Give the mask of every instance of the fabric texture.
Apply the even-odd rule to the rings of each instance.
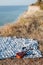
[[[23,57],[26,58],[31,58],[42,57],[41,53],[38,49],[38,44],[37,40],[30,39],[24,38],[16,38],[15,36],[13,37],[0,37],[0,59],[8,58],[13,57],[15,57],[17,52],[25,51],[25,50],[29,49],[31,50],[28,51],[26,56]],[[33,49],[32,51],[30,48],[34,48]]]

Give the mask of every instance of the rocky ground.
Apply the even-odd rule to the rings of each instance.
[[[18,21],[14,24],[13,22],[13,24],[9,24],[2,27],[0,27],[0,36],[13,36],[22,37],[26,38],[24,37],[29,38],[37,39],[39,43],[39,48],[42,53],[43,56],[43,11],[35,11],[37,12],[33,13],[30,15],[31,14],[27,12],[20,17]],[[43,65],[43,58],[39,58],[41,59],[26,59],[22,60],[24,59],[19,60],[17,59],[13,59],[11,60],[12,59],[0,60],[0,65],[18,65],[16,64],[21,65]],[[25,61],[24,62],[24,60],[25,60]]]

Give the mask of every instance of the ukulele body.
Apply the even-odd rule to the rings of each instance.
[[[27,54],[25,53],[27,52],[24,51],[16,53],[16,57],[18,58],[22,58]]]

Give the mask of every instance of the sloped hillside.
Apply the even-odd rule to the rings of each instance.
[[[33,12],[35,11],[27,11],[22,15],[21,16],[17,21],[18,22],[14,23],[2,26],[1,28],[0,26],[0,36],[12,36],[10,37],[14,36],[28,38],[37,39],[39,43],[39,48],[42,53],[42,57],[43,55],[43,10],[39,10],[37,11]],[[18,65],[16,64],[21,65],[43,65],[43,56],[42,58],[28,59],[19,59],[13,58],[2,60],[0,60],[0,65]],[[36,7],[36,9],[37,9],[37,8]]]
[[[20,17],[16,23],[11,23],[13,24],[6,25],[2,27],[0,27],[0,36],[12,36],[23,37],[36,39],[41,42],[38,43],[40,43],[39,46],[40,44],[40,49],[43,53],[43,11],[36,11],[36,12],[32,14],[31,12],[31,16],[29,12],[28,11],[28,16],[26,11],[21,17]]]

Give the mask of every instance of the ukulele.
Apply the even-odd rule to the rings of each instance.
[[[16,53],[16,58],[20,58],[19,59],[24,57],[26,55],[27,51],[32,50],[34,49],[28,49],[28,50]]]

